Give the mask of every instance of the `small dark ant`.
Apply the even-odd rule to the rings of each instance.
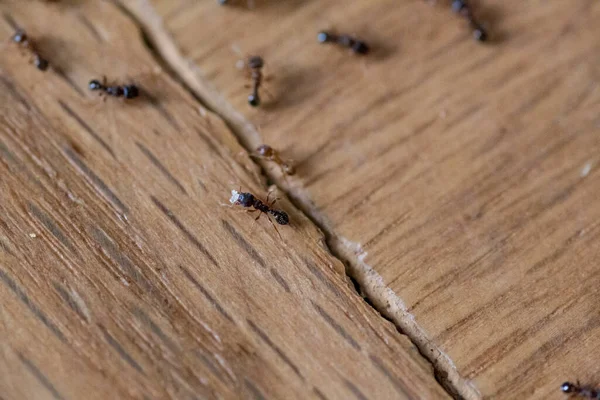
[[[91,80],[88,86],[90,90],[95,91],[102,91],[106,94],[110,96],[119,97],[123,97],[126,99],[131,99],[135,98],[139,96],[139,88],[135,85],[126,85],[120,86],[116,85],[112,86],[106,86],[106,78],[105,76],[101,82],[96,79]]]
[[[284,177],[290,176],[295,174],[295,169],[290,160],[285,160],[280,157],[279,152],[274,149],[268,145],[263,144],[256,149],[256,154],[252,154],[251,157],[261,158],[266,160],[271,161],[279,165],[283,173]]]
[[[42,71],[46,71],[49,66],[49,62],[39,54],[35,47],[33,43],[29,38],[26,32],[22,29],[18,29],[12,37],[12,40],[31,53],[33,57],[33,61],[34,65],[38,70]]]
[[[572,397],[578,397],[590,399],[600,399],[600,390],[593,388],[589,386],[582,386],[579,382],[576,383],[566,382],[561,385],[561,391],[566,394],[568,394]]]
[[[488,41],[488,34],[481,25],[477,21],[473,15],[471,8],[467,3],[467,0],[452,0],[452,10],[466,18],[470,25],[473,29],[473,35],[475,40],[482,42]]]
[[[221,5],[225,5],[233,3],[229,0],[217,0],[217,3]],[[250,9],[254,8],[254,1],[252,0],[247,0],[247,4]]]
[[[335,43],[341,46],[348,48],[353,52],[357,54],[365,55],[369,52],[369,48],[367,44],[359,40],[348,35],[337,35],[326,31],[318,32],[317,38],[320,43]]]
[[[259,56],[250,56],[247,61],[247,66],[250,71],[250,77],[253,81],[252,92],[248,97],[248,102],[251,106],[255,107],[259,106],[261,101],[259,96],[258,91],[263,79],[262,69],[264,66],[264,60]]]
[[[266,202],[263,202],[251,193],[232,190],[231,193],[230,203],[234,205],[240,205],[246,208],[255,208],[252,210],[246,210],[249,212],[259,211],[259,215],[255,219],[256,222],[263,213],[274,217],[275,221],[280,225],[289,225],[289,217],[286,212],[272,208],[272,206],[276,203],[277,199],[276,199],[269,203],[269,199],[270,193],[268,193]],[[282,237],[273,222],[268,218],[280,237]]]

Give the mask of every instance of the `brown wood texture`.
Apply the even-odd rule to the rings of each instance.
[[[474,1],[476,14],[487,23],[493,40],[485,46],[472,41],[466,23],[450,11],[448,2],[380,0],[257,1],[251,10],[244,0],[223,8],[211,1],[161,0],[142,2],[122,0],[144,25],[157,50],[204,101],[235,127],[249,148],[266,142],[297,161],[298,177],[278,181],[328,234],[330,246],[350,260],[350,270],[374,304],[410,335],[426,355],[445,373],[463,396],[473,398],[562,398],[559,388],[563,380],[598,381],[600,274],[600,173],[600,2],[593,0],[488,0]],[[244,75],[235,67],[240,54],[261,54],[273,79],[265,84],[272,95],[259,110],[248,107]],[[355,57],[345,50],[317,44],[316,33],[323,28],[357,35],[372,45],[374,51],[367,58]]]
[[[100,1],[47,3],[18,1],[1,3],[0,36],[10,38],[15,24],[26,29],[53,67],[43,74],[31,65],[28,55],[8,40],[3,43],[0,67],[0,334],[1,338],[0,389],[1,399],[255,399],[450,398],[434,378],[432,367],[409,340],[371,308],[347,282],[343,264],[324,249],[322,233],[284,198],[278,204],[291,215],[291,226],[280,226],[281,239],[264,217],[254,225],[252,216],[222,205],[239,185],[261,195],[266,193],[255,166],[221,119],[209,112],[157,65],[133,21],[115,4]],[[104,75],[120,84],[132,79],[143,88],[142,98],[131,101],[101,97],[87,90],[88,80]]]

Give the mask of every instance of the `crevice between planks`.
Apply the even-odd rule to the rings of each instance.
[[[346,273],[355,284],[360,295],[384,318],[392,322],[401,334],[405,335],[414,343],[421,353],[432,365],[436,379],[450,395],[457,399],[480,400],[482,396],[473,383],[460,375],[451,359],[428,337],[426,332],[419,326],[403,302],[385,283],[382,278],[371,266],[364,262],[364,253],[360,245],[340,236],[334,232],[328,219],[315,208],[307,192],[301,188],[289,186],[277,177],[270,174],[268,169],[261,168],[266,177],[277,184],[284,191],[295,207],[302,211],[323,233],[330,253],[346,265]],[[252,123],[239,112],[203,77],[202,72],[192,61],[184,58],[162,24],[162,20],[148,0],[114,0],[116,6],[139,27],[144,42],[156,60],[171,77],[181,83],[186,90],[204,106],[223,119],[245,149],[250,152],[262,143],[260,135]]]

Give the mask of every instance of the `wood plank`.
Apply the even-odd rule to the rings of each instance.
[[[266,142],[297,161],[297,177],[277,182],[329,233],[329,245],[350,260],[351,272],[377,307],[408,333],[440,370],[458,373],[448,377],[465,397],[508,398],[562,398],[559,388],[562,381],[579,379],[593,383],[600,370],[592,355],[600,350],[600,327],[597,323],[600,207],[597,200],[600,196],[600,92],[599,88],[600,4],[596,1],[543,1],[493,0],[476,2],[476,14],[488,24],[493,41],[485,46],[472,41],[466,23],[450,12],[448,2],[352,1],[263,1],[250,10],[243,0],[235,6],[220,7],[214,2],[152,0],[153,7],[126,0],[122,1],[144,24],[159,52],[198,95],[236,127],[248,149]],[[267,73],[275,78],[266,84],[274,97],[258,110],[247,106],[243,75],[236,67],[237,51],[264,56]],[[367,58],[355,57],[346,51],[316,44],[317,31],[331,28],[363,38],[375,49]],[[278,169],[271,165],[271,175],[277,177]]]
[[[7,399],[61,399],[330,398],[449,398],[433,376],[432,368],[410,341],[372,309],[346,281],[343,264],[326,251],[321,232],[283,197],[280,203],[291,217],[291,226],[280,226],[281,238],[264,218],[254,225],[251,216],[221,205],[239,185],[263,196],[265,186],[258,179],[256,168],[221,119],[208,111],[158,67],[143,42],[137,26],[119,8],[110,2],[55,3],[1,3],[0,35],[9,38],[13,22],[26,29],[53,66],[46,74],[36,70],[18,47],[5,41],[0,60],[0,279],[2,355],[0,363],[0,394]],[[143,97],[129,101],[109,97],[104,101],[87,89],[89,79],[104,76],[123,84],[128,76],[142,87]]]

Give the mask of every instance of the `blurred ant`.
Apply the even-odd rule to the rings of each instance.
[[[568,394],[572,397],[578,397],[590,399],[600,399],[600,390],[592,388],[591,386],[583,386],[582,387],[578,380],[577,383],[566,382],[561,385],[561,391],[566,394]]]
[[[262,82],[271,79],[263,75],[263,69],[265,65],[264,59],[260,56],[254,56],[244,55],[236,45],[232,45],[232,50],[241,57],[236,64],[236,67],[241,70],[244,70],[248,78],[253,82],[244,86],[252,89],[252,93],[248,96],[248,103],[253,107],[257,107],[262,103],[258,92]],[[272,97],[266,88],[261,89],[271,97]]]
[[[230,204],[235,205],[240,205],[246,208],[255,208],[251,210],[245,210],[248,212],[260,211],[258,215],[255,219],[256,222],[263,213],[274,217],[275,221],[280,225],[289,225],[289,218],[286,212],[272,208],[278,199],[274,199],[271,203],[269,200],[270,192],[268,193],[266,202],[262,201],[252,194],[247,192],[241,192],[241,188],[239,192],[233,189],[231,192]],[[268,218],[280,237],[281,239],[281,235],[273,222]]]
[[[18,29],[12,37],[12,40],[23,48],[29,51],[33,57],[33,62],[35,67],[41,71],[46,71],[49,66],[49,62],[39,54],[35,47],[33,42],[29,38],[26,32],[22,29]]]
[[[251,158],[252,157],[263,159],[274,162],[279,165],[282,171],[283,176],[287,181],[287,176],[295,175],[295,169],[290,160],[285,160],[280,157],[279,152],[274,149],[268,145],[263,144],[256,149],[256,154],[251,154]]]
[[[225,5],[233,3],[229,0],[217,0],[217,2],[221,5]],[[254,7],[254,0],[247,0],[247,4],[249,9],[253,9]]]
[[[481,25],[477,21],[473,15],[471,8],[467,3],[467,0],[452,0],[452,10],[466,18],[473,30],[473,35],[475,40],[482,42],[488,41],[488,34]]]
[[[122,97],[126,99],[131,99],[135,98],[139,96],[139,89],[135,84],[128,85],[118,86],[120,85],[108,86],[106,84],[106,77],[103,77],[102,83],[96,79],[91,80],[88,86],[90,90],[95,91],[101,91],[110,96],[117,97]]]
[[[250,77],[253,82],[252,87],[252,93],[248,97],[248,103],[253,107],[259,106],[261,102],[258,91],[263,79],[262,69],[264,66],[264,60],[259,56],[250,56],[247,61],[246,65],[250,71]]]
[[[365,55],[369,52],[369,46],[364,42],[352,37],[348,35],[337,35],[330,32],[323,31],[318,33],[317,38],[320,43],[334,43],[344,47],[348,48],[356,54]]]

